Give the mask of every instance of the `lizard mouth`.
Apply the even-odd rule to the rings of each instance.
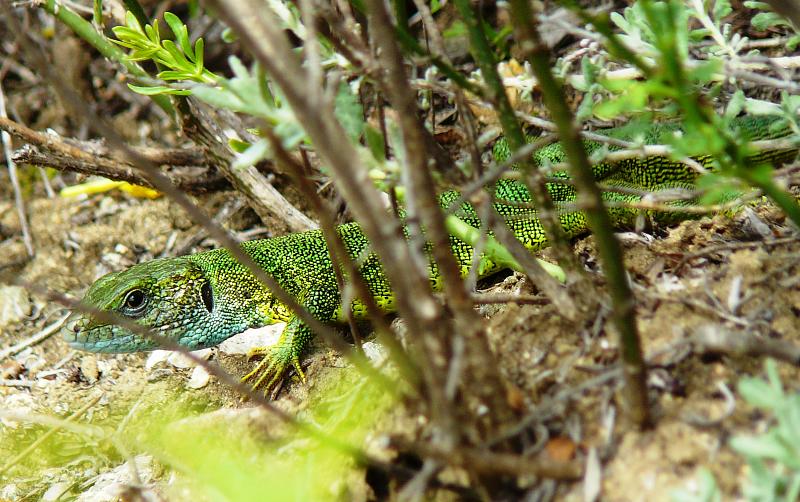
[[[84,351],[95,352],[106,352],[111,353],[124,352],[125,347],[130,346],[134,338],[134,335],[125,331],[115,332],[116,328],[113,326],[96,327],[91,329],[87,328],[88,319],[82,315],[78,314],[70,317],[62,328],[61,335],[71,348]]]
[[[81,345],[80,335],[84,323],[81,315],[71,315],[67,320],[61,331],[62,336],[73,348],[76,344]]]

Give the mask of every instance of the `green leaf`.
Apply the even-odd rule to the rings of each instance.
[[[234,152],[238,153],[242,153],[246,151],[252,144],[252,143],[235,138],[228,139],[228,145]]]
[[[581,71],[584,78],[584,82],[581,88],[576,88],[581,91],[586,92],[595,84],[599,70],[598,66],[591,62],[589,57],[585,56],[581,58]]]
[[[169,26],[184,53],[188,56],[192,55],[191,45],[189,40],[188,29],[178,17],[170,12],[168,11],[164,13],[164,19]]]
[[[193,76],[182,71],[166,70],[158,73],[157,76],[158,78],[166,81],[175,81],[188,80]]]
[[[716,0],[713,5],[712,14],[713,19],[719,21],[724,17],[729,15],[733,10],[729,0]]]
[[[126,18],[126,26],[132,30],[143,34],[142,27],[139,22],[135,15],[130,11],[126,11],[125,20]]]
[[[619,116],[625,113],[632,113],[644,111],[649,95],[647,87],[638,83],[630,85],[627,92],[616,97],[596,104],[593,109],[594,115],[602,120],[610,120]]]
[[[244,111],[244,104],[240,98],[230,90],[207,86],[197,86],[192,88],[191,94],[209,105],[234,111]]]
[[[722,203],[734,200],[742,194],[735,181],[728,177],[715,173],[709,173],[703,175],[698,178],[697,186],[702,192],[699,202],[704,205],[710,205]]]
[[[231,165],[235,169],[242,169],[256,164],[260,161],[269,158],[271,155],[270,145],[266,139],[261,139],[251,145],[242,153],[236,156]]]
[[[172,68],[179,68],[184,69],[190,66],[184,55],[172,40],[163,40],[162,45],[168,55],[163,53],[163,50],[159,57],[164,61],[166,65]]]
[[[372,155],[375,160],[382,162],[386,159],[385,144],[383,136],[379,130],[368,124],[365,127],[365,136],[366,144]]]
[[[631,25],[624,16],[616,12],[612,12],[610,15],[610,19],[612,23],[613,23],[623,31],[627,33],[631,33],[632,29]],[[628,8],[623,11],[627,14]]]
[[[731,447],[737,451],[745,455],[760,458],[776,460],[780,460],[785,459],[791,455],[791,451],[777,438],[773,431],[771,431],[763,435],[757,437],[739,436],[732,438],[731,443]]]
[[[232,43],[238,40],[238,37],[234,31],[228,27],[227,27],[222,31],[221,38],[222,40],[227,43]]]
[[[725,110],[724,114],[726,119],[732,119],[739,115],[743,109],[745,105],[746,99],[744,93],[741,89],[737,89],[731,97]]]
[[[247,68],[238,57],[234,56],[228,57],[228,63],[235,77],[241,79],[250,78],[250,73]]]
[[[201,36],[196,40],[195,45],[194,55],[195,67],[197,73],[202,74],[204,67],[204,42]]]
[[[357,142],[361,136],[365,127],[365,123],[363,117],[363,110],[357,96],[351,90],[349,85],[342,83],[339,87],[335,100],[335,114],[337,118],[342,125],[351,141]]]
[[[744,378],[739,381],[737,388],[739,393],[750,405],[762,408],[771,409],[775,403],[783,398],[782,393],[776,390],[762,379],[756,378]]]
[[[140,86],[132,84],[127,84],[128,88],[139,94],[150,96],[155,95],[188,95],[192,94],[192,91],[179,89],[175,89],[165,86]]]
[[[712,59],[698,65],[690,71],[688,76],[692,81],[703,84],[707,83],[713,80],[716,76],[720,74],[723,67],[723,61],[720,59]]]
[[[144,28],[146,36],[150,41],[152,43],[157,46],[160,46],[161,40],[159,29],[158,19],[154,20],[152,25],[146,25]]]
[[[460,20],[456,20],[446,29],[444,30],[442,34],[445,39],[450,39],[464,37],[468,36],[468,30],[465,24]]]
[[[123,41],[134,41],[147,40],[141,32],[126,26],[116,26],[112,28],[112,31],[119,40],[114,41],[116,42]]]
[[[761,12],[752,17],[750,22],[753,27],[760,31],[764,31],[774,26],[787,25],[788,23],[782,18],[774,12]]]

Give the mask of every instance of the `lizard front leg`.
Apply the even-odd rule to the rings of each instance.
[[[267,347],[256,347],[248,351],[248,359],[260,356],[263,358],[252,371],[243,377],[242,381],[251,383],[254,389],[263,387],[265,395],[269,395],[278,387],[289,368],[294,368],[301,380],[305,383],[305,375],[301,366],[301,357],[308,348],[314,337],[314,333],[296,314],[291,313],[278,341],[275,345]],[[298,300],[309,313],[322,322],[330,322],[338,305],[338,290],[327,288],[319,284],[298,296]]]
[[[249,350],[247,356],[249,360],[256,357],[264,357],[253,369],[253,370],[243,377],[241,381],[252,383],[253,390],[263,386],[265,396],[269,395],[281,382],[287,370],[293,367],[301,380],[305,383],[305,375],[301,366],[301,357],[309,345],[314,336],[312,331],[296,316],[292,316],[282,332],[278,341],[275,345],[264,347],[255,347]]]

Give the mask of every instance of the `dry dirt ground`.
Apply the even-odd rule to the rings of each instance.
[[[734,393],[740,377],[764,372],[759,357],[712,354],[688,342],[693,336],[731,333],[800,343],[800,261],[800,243],[782,216],[771,206],[762,202],[734,215],[698,219],[650,234],[622,233],[628,267],[638,293],[638,323],[651,367],[649,386],[657,426],[648,432],[635,432],[619,409],[619,380],[614,372],[615,343],[600,315],[594,326],[578,330],[555,313],[551,304],[482,306],[496,356],[510,382],[518,387],[525,402],[537,410],[531,452],[559,459],[597,457],[600,468],[582,481],[548,486],[562,500],[583,500],[583,491],[599,484],[602,501],[668,500],[672,489],[694,485],[699,466],[711,469],[726,497],[741,496],[745,462],[727,446],[731,435],[762,431],[768,418],[749,407]],[[0,428],[0,500],[57,500],[83,494],[83,500],[101,500],[130,480],[130,469],[119,469],[126,459],[81,433],[61,431],[39,444],[32,443],[54,427],[24,416],[68,417],[80,409],[77,424],[123,422],[143,408],[170,417],[170,409],[190,409],[193,415],[231,422],[231,430],[258,429],[265,419],[273,436],[285,430],[275,418],[250,416],[256,411],[213,378],[194,380],[196,371],[181,362],[146,365],[147,355],[97,355],[72,351],[57,333],[1,359],[0,409],[20,412],[23,421],[2,420]],[[78,296],[100,275],[146,259],[173,253],[185,244],[204,243],[201,232],[169,200],[139,200],[123,194],[105,194],[84,199],[40,198],[28,201],[36,258],[25,262],[12,200],[0,200],[0,267],[0,352],[24,341],[63,319],[64,309],[43,299],[42,289]],[[346,364],[328,348],[319,346],[309,358],[307,385],[291,380],[277,400],[279,408],[301,416],[327,381],[341,379]],[[158,461],[145,456],[136,458],[140,482],[162,494],[172,478]],[[347,497],[370,498],[390,489],[355,469],[347,479]],[[414,434],[414,417],[400,407],[382,418],[377,430],[399,434]],[[482,285],[494,291],[531,293],[535,290],[522,276],[512,275]],[[588,268],[596,272],[597,262],[591,236],[574,245]],[[239,376],[248,367],[243,357],[209,354]],[[779,368],[788,389],[798,389],[798,369],[782,362]],[[211,213],[218,210],[225,196],[200,201]],[[20,285],[35,285],[38,293]]]

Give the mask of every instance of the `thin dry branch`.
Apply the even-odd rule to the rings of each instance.
[[[13,190],[15,199],[15,204],[19,220],[24,244],[29,257],[34,257],[34,252],[33,243],[28,224],[23,197],[17,174],[17,166],[11,155],[11,140],[10,135],[5,131],[0,132],[0,140],[8,169],[9,175]],[[0,120],[8,120],[6,112],[5,101],[2,85],[0,83]]]
[[[64,171],[100,176],[119,181],[125,181],[143,186],[152,187],[151,183],[132,164],[120,160],[117,155],[109,154],[103,146],[93,143],[68,140],[57,135],[41,133],[4,117],[0,117],[0,129],[13,136],[26,144],[12,153],[12,158],[15,162],[53,168]],[[198,166],[194,172],[173,171],[166,174],[177,187],[191,193],[203,192],[223,188],[227,184],[219,174],[205,166],[205,161],[194,154],[181,150],[169,150],[145,148],[138,150],[139,154],[154,164],[169,164],[181,166]]]

